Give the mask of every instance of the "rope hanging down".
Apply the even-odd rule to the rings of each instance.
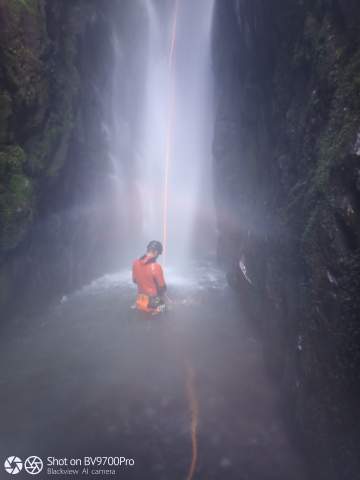
[[[165,264],[168,242],[168,215],[169,193],[169,178],[175,118],[175,90],[174,63],[176,40],[177,26],[178,4],[179,0],[175,0],[174,9],[173,21],[171,33],[171,40],[168,64],[169,83],[168,100],[168,118],[165,143],[165,166],[164,179],[163,202],[163,233],[162,237],[163,245],[163,266]],[[185,364],[186,372],[186,392],[189,405],[191,420],[191,435],[192,457],[187,476],[187,480],[192,480],[195,472],[197,460],[198,449],[197,440],[198,414],[199,408],[196,394],[195,383],[195,374],[193,369],[187,361]]]
[[[171,33],[171,40],[168,63],[169,73],[168,113],[168,118],[165,143],[165,168],[164,179],[163,202],[163,245],[164,249],[163,254],[163,263],[165,263],[167,249],[168,231],[168,210],[169,188],[169,176],[172,148],[172,144],[174,128],[175,112],[175,81],[173,72],[174,68],[174,58],[176,41],[177,25],[178,0],[175,0],[173,23]]]

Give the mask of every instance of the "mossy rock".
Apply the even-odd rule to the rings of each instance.
[[[6,271],[6,267],[2,267],[1,269],[0,267],[0,310],[7,303],[10,293],[11,290],[8,276],[8,272]]]
[[[7,6],[8,10],[11,12],[11,15],[16,16],[14,17],[21,15],[30,13],[35,14],[38,7],[39,1],[40,0],[11,0]]]
[[[48,101],[48,85],[46,69],[43,59],[44,53],[48,44],[47,39],[46,25],[44,21],[44,13],[43,2],[36,0],[26,1],[12,0],[0,6],[3,26],[0,32],[0,48],[2,60],[3,74],[6,79],[6,85],[12,97],[14,116],[18,120],[22,117],[19,124],[23,130],[26,126],[29,120],[28,130],[40,127]],[[1,130],[1,117],[0,119],[0,132]]]
[[[1,183],[5,183],[11,175],[21,173],[26,158],[25,154],[23,150],[20,146],[16,145],[14,146],[8,146],[1,150],[0,151],[0,175]]]
[[[7,91],[2,91],[0,94],[0,144],[6,142],[8,137],[8,120],[12,113],[12,99]]]
[[[33,175],[38,175],[55,176],[65,162],[69,137],[73,124],[71,112],[63,112],[63,118],[53,114],[42,136],[34,138],[27,145],[29,153],[28,164]]]
[[[26,177],[22,175],[16,175],[12,178],[10,188],[5,192],[0,194],[0,250],[6,251],[14,249],[21,241],[27,232],[28,227],[31,222],[33,214],[33,190],[31,181]]]
[[[34,205],[33,185],[31,179],[23,173],[23,166],[26,157],[20,146],[10,146],[0,152],[0,176],[1,180],[0,187],[0,251],[7,251],[16,247],[23,238],[27,231],[28,227],[32,220]]]
[[[326,191],[329,183],[331,171],[336,167],[346,165],[347,159],[353,152],[359,127],[360,115],[360,50],[351,59],[339,78],[337,88],[332,103],[327,128],[320,138],[319,145],[318,165],[315,180],[318,186],[322,191]]]
[[[13,3],[18,5],[18,7],[21,7],[25,9],[29,12],[34,14],[36,12],[37,4],[38,3],[37,0],[36,1],[30,0],[13,0]]]

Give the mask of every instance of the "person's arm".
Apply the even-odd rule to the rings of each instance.
[[[167,288],[166,284],[164,279],[163,270],[160,264],[155,264],[154,266],[155,268],[153,269],[154,279],[156,283],[158,292],[158,295],[161,296],[166,292]]]
[[[132,279],[133,283],[137,284],[135,273],[135,261],[132,266]]]

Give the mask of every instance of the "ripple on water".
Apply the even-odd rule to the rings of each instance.
[[[197,264],[193,263],[183,268],[178,268],[170,266],[165,268],[165,275],[167,284],[170,290],[174,288],[179,291],[199,291],[211,288],[222,289],[226,286],[224,273],[211,264]],[[135,287],[132,281],[131,269],[127,268],[118,272],[104,275],[94,280],[71,295],[62,297],[61,303],[66,303],[72,298],[77,297],[96,296],[104,294],[110,294],[114,292],[118,294],[119,290],[126,295],[135,291]]]

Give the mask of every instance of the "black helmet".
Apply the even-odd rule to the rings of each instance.
[[[160,241],[153,240],[152,241],[151,240],[147,246],[147,251],[152,250],[153,250],[157,251],[159,255],[161,255],[163,251],[163,247]]]

